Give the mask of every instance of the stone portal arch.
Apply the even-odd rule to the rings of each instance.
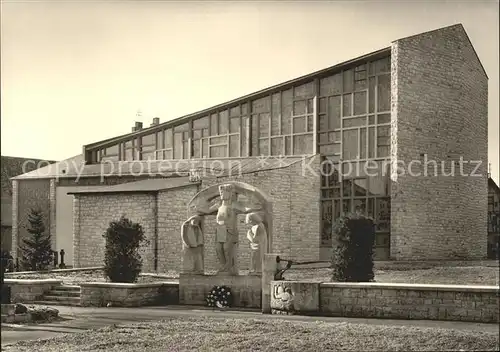
[[[263,210],[258,212],[262,219],[265,226],[268,237],[268,245],[266,250],[267,254],[272,252],[273,208],[273,203],[270,197],[263,191],[247,183],[235,181],[230,181],[210,186],[197,193],[188,203],[188,217],[197,213],[203,213],[207,214],[211,206],[220,201],[219,186],[231,184],[233,187],[236,198],[243,196],[250,200],[252,205],[257,205]],[[216,214],[216,211],[211,213],[212,214]]]

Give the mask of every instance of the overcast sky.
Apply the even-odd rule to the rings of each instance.
[[[301,2],[146,2],[119,2],[6,1],[2,3],[1,34],[1,139],[2,155],[60,160],[79,154],[83,145],[129,132],[135,120],[138,108],[142,111],[144,125],[149,126],[154,115],[160,117],[161,122],[203,109],[242,95],[315,71],[390,45],[391,40],[458,23],[463,23],[489,76],[489,154],[494,179],[499,182],[499,70],[498,1],[441,1]]]

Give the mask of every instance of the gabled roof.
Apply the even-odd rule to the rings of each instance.
[[[152,193],[164,190],[188,186],[190,186],[199,183],[190,182],[188,177],[172,177],[170,178],[164,178],[150,179],[110,186],[98,186],[82,190],[66,192],[69,194],[91,194],[114,193]]]
[[[107,162],[100,164],[91,164],[85,165],[83,161],[83,155],[79,155],[34,171],[12,178],[18,180],[35,179],[70,178],[109,177],[148,175],[152,177],[159,176],[165,177],[182,176],[187,176],[191,170],[195,170],[201,173],[210,174],[214,176],[228,176],[282,168],[287,167],[295,163],[303,160],[305,156],[293,156],[280,158],[271,156],[266,159],[259,157],[231,158],[219,159],[158,160],[144,161],[122,161],[113,163]]]

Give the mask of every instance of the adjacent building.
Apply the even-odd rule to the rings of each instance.
[[[500,243],[500,190],[499,186],[495,183],[493,179],[489,178],[488,181],[488,242],[487,255],[489,259],[500,259],[499,247]]]
[[[12,216],[13,212],[12,203],[12,199],[13,191],[11,178],[34,170],[41,167],[44,167],[55,162],[46,160],[27,158],[17,157],[1,156],[1,242],[1,247],[2,251],[12,252]],[[46,196],[42,185],[42,189],[34,188],[32,193],[24,195],[26,199],[36,199],[40,196],[38,192],[41,192],[42,197]],[[18,219],[18,221],[22,223],[26,220],[26,214],[22,212]]]
[[[488,78],[462,25],[458,24],[394,41],[386,48],[195,113],[162,123],[156,117],[147,128],[138,121],[129,133],[84,146],[82,154],[56,164],[14,178],[13,221],[23,211],[17,206],[25,201],[26,190],[42,182],[46,188],[45,206],[50,216],[50,228],[55,235],[57,251],[64,248],[74,266],[93,266],[102,264],[104,245],[102,234],[110,221],[123,213],[142,224],[151,243],[144,249],[146,270],[159,271],[177,270],[180,264],[180,227],[187,215],[186,203],[200,190],[210,185],[236,179],[259,188],[274,200],[272,250],[285,256],[303,260],[329,259],[332,240],[332,223],[343,214],[357,210],[375,218],[377,232],[375,256],[381,260],[482,259],[487,255],[487,162]],[[242,223],[240,247],[242,264],[247,262],[248,252]],[[209,268],[215,264],[215,254],[207,244],[206,261]],[[204,230],[208,244],[213,237],[214,228],[208,220]],[[19,241],[23,231],[13,225],[13,243]]]

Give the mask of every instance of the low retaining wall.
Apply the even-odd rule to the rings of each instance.
[[[80,272],[91,271],[102,270],[105,268],[103,267],[87,267],[85,268],[79,268],[57,269],[52,269],[41,271],[25,271],[7,272],[5,273],[5,277],[16,276],[16,275],[37,274],[58,273],[63,273]]]
[[[36,279],[32,280],[20,279],[4,279],[4,285],[10,288],[10,299],[11,303],[31,303],[42,300],[45,293],[46,293],[56,286],[61,285],[62,281],[55,279]]]
[[[174,305],[179,303],[179,286],[177,282],[166,282],[144,283],[139,284],[135,283],[119,283],[98,282],[94,283],[84,283],[80,284],[80,306],[106,306],[110,303],[112,306],[133,307],[159,305]]]
[[[428,285],[412,284],[354,283],[327,283],[271,281],[271,308],[274,313],[282,313],[289,314],[305,312],[318,315],[350,317],[379,318],[433,320],[443,320],[494,323],[499,322],[499,287],[491,286]],[[292,300],[293,304],[282,304],[288,300]],[[313,295],[305,299],[305,295]]]
[[[179,279],[179,301],[181,305],[206,305],[206,298],[209,292],[215,286],[228,286],[231,290],[233,297],[233,307],[245,308],[261,308],[262,284],[262,279],[260,275],[238,275],[238,276],[187,274],[180,274]]]

